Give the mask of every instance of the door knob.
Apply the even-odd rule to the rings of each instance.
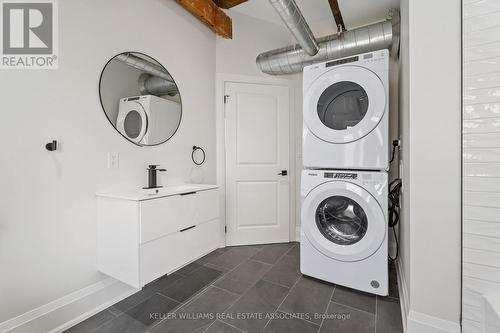
[[[283,170],[279,173],[278,174],[278,175],[285,176],[287,176],[288,173],[287,170]]]

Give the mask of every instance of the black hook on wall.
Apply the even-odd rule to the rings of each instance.
[[[57,150],[57,140],[53,140],[53,141],[46,144],[45,147],[48,151],[53,151]]]

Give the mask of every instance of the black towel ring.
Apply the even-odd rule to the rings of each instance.
[[[193,163],[197,165],[202,165],[205,161],[206,156],[205,152],[203,148],[198,146],[193,146],[193,148],[192,155],[191,155]],[[197,150],[199,150],[203,153],[203,157],[200,163],[195,160],[195,154]]]

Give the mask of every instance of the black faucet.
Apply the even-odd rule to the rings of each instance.
[[[148,169],[148,187],[145,187],[145,189],[151,189],[163,187],[157,185],[157,173],[158,171],[162,172],[167,170],[165,169],[158,169],[156,168],[160,165],[149,165]]]

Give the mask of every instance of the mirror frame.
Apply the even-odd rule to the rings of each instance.
[[[178,131],[181,125],[183,118],[183,107],[182,96],[180,91],[179,86],[173,77],[167,69],[158,61],[154,58],[142,52],[134,51],[124,51],[115,55],[108,60],[103,67],[100,74],[99,79],[99,83],[98,88],[99,99],[103,113],[105,114],[106,118],[113,129],[122,137],[128,142],[133,144],[139,147],[153,147],[161,145],[165,143],[171,139]],[[179,93],[179,97],[181,106],[180,119],[178,124],[175,130],[170,137],[160,143],[148,145],[141,145],[130,140],[122,133],[115,127],[111,119],[109,118],[103,103],[101,93],[102,77],[103,79],[104,72],[110,62],[114,60],[117,56],[128,53],[139,54],[149,58],[153,60],[168,72],[178,89]]]

